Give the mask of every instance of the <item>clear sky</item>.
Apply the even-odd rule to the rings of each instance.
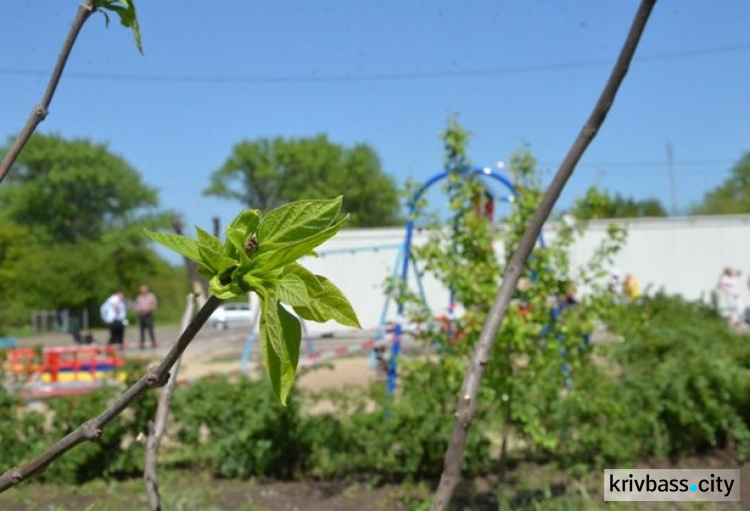
[[[183,212],[188,222],[210,228],[212,216],[219,216],[224,226],[240,208],[238,203],[201,196],[212,171],[221,166],[236,142],[274,135],[297,137],[327,133],[332,141],[345,144],[370,143],[381,156],[384,168],[401,183],[406,177],[422,181],[441,168],[442,149],[438,135],[452,112],[473,135],[469,152],[476,165],[493,165],[523,146],[531,149],[547,176],[554,172],[590,112],[608,76],[639,2],[634,0],[380,1],[315,0],[265,1],[229,0],[218,2],[137,0],[146,56],[138,54],[130,32],[113,19],[108,29],[98,14],[84,27],[41,131],[105,142],[141,172],[146,182],[160,190],[161,206]],[[633,64],[608,119],[563,194],[563,207],[593,184],[639,198],[657,197],[670,209],[674,192],[678,209],[683,210],[726,177],[733,163],[750,147],[750,2],[746,0],[659,0]],[[18,2],[0,2],[0,137],[17,133],[40,96],[79,3],[71,0]],[[673,147],[676,186],[671,188],[666,144]]]

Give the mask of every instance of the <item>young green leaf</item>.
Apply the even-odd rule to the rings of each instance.
[[[214,271],[218,271],[218,268],[224,256],[224,248],[222,243],[215,237],[211,235],[204,230],[197,226],[196,227],[198,242],[198,247],[201,258],[202,264]]]
[[[278,281],[276,285],[278,296],[280,301],[291,306],[310,306],[310,301],[306,284],[298,275],[292,274],[284,274]]]
[[[214,251],[219,253],[223,253],[223,245],[219,239],[212,235],[207,232],[198,226],[196,226],[197,238],[198,244],[208,247]]]
[[[286,271],[299,277],[306,284],[310,306],[293,306],[296,313],[304,319],[319,322],[334,320],[343,325],[362,329],[355,312],[350,303],[343,294],[334,284],[324,277],[313,274],[298,264],[287,266]]]
[[[301,339],[301,326],[298,320],[281,306],[273,294],[260,295],[261,301],[260,336],[261,344],[265,357],[269,376],[274,393],[284,405],[294,382],[299,355],[299,350]]]
[[[299,241],[309,238],[331,225],[340,213],[342,202],[342,196],[329,200],[318,200],[298,201],[287,204],[271,211],[262,218],[258,227],[258,240],[260,244],[259,249],[261,253],[278,245]]]
[[[268,341],[268,336],[281,331],[275,330],[269,333],[268,328],[268,318],[261,315],[260,322],[260,329],[261,349],[264,357],[266,368],[274,395],[281,401],[281,371],[282,363],[279,356]]]
[[[108,10],[116,13],[120,19],[121,24],[125,27],[132,29],[135,41],[139,52],[143,55],[143,49],[139,23],[137,17],[135,3],[131,0],[97,0],[94,6],[98,9]],[[108,18],[104,12],[104,13],[108,24]]]
[[[201,258],[199,251],[197,242],[190,238],[184,236],[171,233],[160,233],[152,231],[148,229],[143,229],[151,239],[184,256],[193,261],[200,262]]]
[[[282,363],[287,362],[283,342],[282,328],[278,312],[277,305],[278,301],[274,293],[259,293],[261,310],[260,319],[260,339],[262,344],[265,344],[276,353]]]
[[[223,251],[221,252],[217,252],[207,246],[198,244],[198,249],[200,256],[200,263],[206,268],[212,272],[212,274],[217,272],[218,268],[224,257]]]
[[[348,219],[348,215],[338,222],[304,239],[291,243],[286,248],[264,253],[256,257],[253,272],[260,273],[272,271],[294,262],[301,257],[307,255],[320,245],[335,235],[341,229]],[[264,245],[261,241],[260,246]]]
[[[294,384],[299,357],[302,332],[299,320],[285,309],[280,303],[277,303],[279,317],[282,328],[284,346],[286,353],[286,359],[289,363],[285,367],[282,357],[280,391],[280,399],[283,405],[286,403],[286,399]]]
[[[238,295],[231,290],[229,283],[223,285],[221,278],[217,275],[213,275],[209,280],[209,287],[212,294],[218,298],[224,300],[228,300],[236,297]]]
[[[229,229],[238,228],[244,231],[244,233],[248,236],[252,235],[257,230],[260,218],[260,214],[259,210],[244,210],[230,223]]]

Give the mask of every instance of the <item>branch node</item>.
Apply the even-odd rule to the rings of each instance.
[[[85,423],[82,429],[85,437],[87,440],[94,441],[100,439],[103,434],[103,429],[96,426],[94,422],[91,420]]]
[[[21,472],[18,467],[13,467],[13,468],[9,470],[9,472],[10,478],[13,483],[13,484],[17,484],[21,482],[23,480],[23,476]]]
[[[33,115],[41,121],[45,119],[48,114],[48,111],[42,104],[35,106],[33,111]]]
[[[150,388],[155,388],[164,386],[167,382],[169,377],[169,373],[168,371],[163,374],[159,373],[159,365],[155,365],[149,368],[149,373],[145,381],[146,385]]]

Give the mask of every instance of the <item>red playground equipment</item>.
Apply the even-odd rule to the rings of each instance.
[[[4,367],[9,387],[17,391],[24,397],[39,398],[84,393],[108,384],[124,381],[126,374],[122,369],[124,361],[112,346],[70,346],[68,347],[51,347],[43,349],[40,358],[34,349],[26,348],[11,349],[7,351],[7,360]]]

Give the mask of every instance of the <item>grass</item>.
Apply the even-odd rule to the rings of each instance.
[[[293,509],[306,510],[344,510],[373,511],[388,510],[419,511],[428,509],[433,490],[433,484],[421,482],[376,488],[365,483],[267,482],[214,479],[206,474],[173,470],[160,472],[160,487],[164,511],[272,511]],[[542,470],[538,467],[525,469],[503,482],[490,478],[462,483],[457,492],[455,510],[498,511],[522,510],[537,511],[634,511],[645,509],[642,503],[603,502],[601,495],[601,472],[592,473],[580,480],[574,480],[559,472]],[[139,479],[124,481],[95,481],[78,486],[34,483],[29,482],[0,495],[0,509],[23,511],[114,511],[149,508],[143,482]],[[693,503],[677,506],[673,503],[649,503],[648,511],[688,510],[712,511],[742,509],[739,502],[723,506],[709,503]]]
[[[137,509],[148,509],[147,498],[143,482],[138,479],[123,481],[94,481],[77,486],[67,485],[27,483],[0,495],[0,509],[24,511],[115,511]],[[237,481],[216,481],[205,475],[166,471],[160,477],[160,487],[164,511],[209,511],[231,509],[243,511],[265,511],[269,508],[256,505],[251,494],[253,483],[242,482],[240,491]]]

